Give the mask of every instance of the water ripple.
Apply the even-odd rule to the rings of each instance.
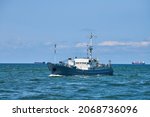
[[[63,76],[55,78],[51,77],[48,77],[50,73],[46,65],[24,64],[0,64],[0,99],[4,99],[29,100],[35,99],[33,100],[41,100],[39,99],[45,100],[50,99],[48,100],[70,99],[68,100],[76,99],[74,100],[83,99],[87,100],[94,99],[96,100],[105,99],[115,100],[120,99],[124,100],[127,99],[150,99],[150,75],[149,68],[150,70],[150,65],[141,66],[125,65],[113,65],[114,71],[114,75],[112,76],[99,76],[101,75],[93,76]]]

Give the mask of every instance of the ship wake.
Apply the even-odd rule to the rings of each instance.
[[[63,75],[55,74],[50,74],[49,77],[61,77]]]

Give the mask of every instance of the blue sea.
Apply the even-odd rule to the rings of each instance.
[[[137,100],[150,100],[150,65],[113,65],[114,72],[114,76],[69,76],[53,77],[49,77],[50,72],[48,69],[46,64],[0,64],[0,99],[3,100],[82,100]]]

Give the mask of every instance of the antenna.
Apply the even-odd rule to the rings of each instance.
[[[91,33],[89,40],[90,38],[90,42],[88,46],[89,53],[90,57],[89,55],[90,59],[92,59],[92,55],[93,47],[93,42],[92,38],[95,36]]]
[[[92,39],[94,36],[91,32],[90,39],[90,44],[92,47]]]
[[[54,46],[54,54],[56,54],[56,43]]]
[[[87,43],[87,59],[89,56],[89,51],[88,47],[89,45]]]
[[[54,63],[56,63],[56,47],[57,47],[55,43],[54,45]]]

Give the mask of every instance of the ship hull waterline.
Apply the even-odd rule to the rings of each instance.
[[[69,75],[113,75],[113,71],[112,67],[103,67],[98,69],[84,70],[78,69],[75,67],[70,67],[58,64],[54,64],[49,62],[47,64],[49,69],[51,72],[51,74],[62,75],[68,76]]]

